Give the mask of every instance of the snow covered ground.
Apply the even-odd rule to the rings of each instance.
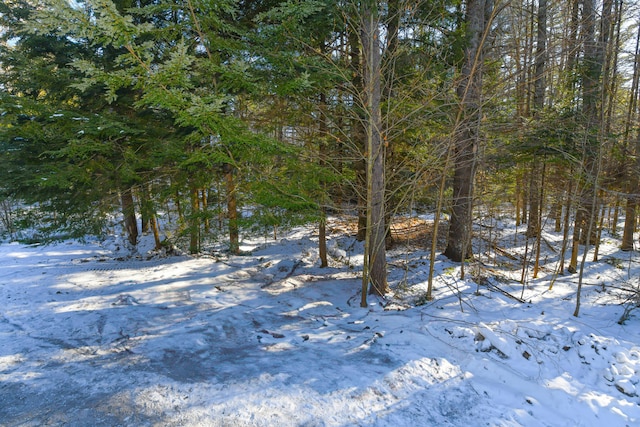
[[[638,288],[639,254],[619,252],[619,241],[607,235],[597,264],[587,260],[581,315],[573,318],[578,275],[561,276],[548,291],[560,243],[559,236],[546,232],[541,275],[522,288],[517,262],[490,252],[500,267],[466,266],[467,279],[459,280],[459,266],[437,257],[434,301],[421,301],[427,282],[428,250],[402,246],[390,253],[390,282],[395,290],[386,300],[370,298],[368,308],[360,308],[361,246],[350,236],[335,232],[330,237],[331,267],[320,270],[313,228],[299,228],[277,242],[245,242],[246,256],[124,257],[115,240],[89,243],[66,242],[48,246],[0,245],[0,426],[86,425],[101,426],[619,426],[640,425],[640,310],[631,312],[628,321],[618,324],[624,310],[625,288]],[[513,227],[503,223],[500,245],[517,256],[525,248],[513,249]],[[480,286],[470,279],[472,275],[489,277]],[[498,272],[504,278],[498,282],[490,276]]]

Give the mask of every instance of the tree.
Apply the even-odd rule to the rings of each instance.
[[[297,138],[290,142],[304,145],[297,158],[298,166],[288,165],[300,178],[296,189],[287,188],[286,193],[298,195],[300,199],[285,204],[293,208],[292,212],[300,214],[302,210],[309,209],[308,213],[318,218],[319,250],[321,266],[327,267],[326,229],[327,213],[340,203],[331,199],[342,194],[343,183],[338,179],[344,159],[334,153],[341,151],[341,139],[337,125],[336,110],[340,108],[340,83],[342,79],[339,65],[333,70],[327,59],[340,54],[340,48],[333,42],[344,30],[344,23],[340,16],[340,10],[335,2],[280,2],[258,16],[258,21],[264,27],[255,33],[254,55],[261,58],[269,74],[262,75],[267,84],[262,97],[273,100],[259,122],[264,126],[274,127],[277,138],[284,142],[284,129],[295,130]],[[270,49],[275,45],[280,46],[277,50]],[[306,203],[299,204],[302,199]]]
[[[188,229],[191,252],[199,251],[202,228],[207,216],[199,194],[211,183],[213,174],[224,176],[228,211],[229,239],[231,252],[238,253],[238,192],[244,187],[241,178],[256,176],[269,169],[266,165],[283,153],[281,144],[256,132],[244,116],[248,110],[244,105],[244,98],[257,92],[253,71],[249,66],[247,38],[240,36],[242,29],[233,21],[237,13],[235,2],[224,0],[212,2],[191,1],[179,6],[169,2],[136,5],[132,8],[119,7],[109,0],[92,0],[79,7],[52,0],[47,11],[39,14],[33,26],[40,32],[57,34],[67,40],[84,40],[100,52],[117,52],[111,57],[110,68],[105,69],[90,61],[76,59],[71,65],[84,75],[77,87],[87,91],[98,90],[111,105],[126,104],[136,112],[152,111],[164,117],[176,130],[172,148],[166,151],[160,143],[153,146],[158,158],[166,161],[165,170],[174,176],[174,181],[186,187],[184,193],[189,195],[191,210]],[[125,98],[128,93],[138,94],[135,99]],[[171,154],[171,159],[162,155],[163,150]]]
[[[364,66],[364,96],[366,101],[365,116],[366,139],[367,189],[367,219],[365,249],[365,258],[363,276],[363,296],[362,305],[366,307],[365,288],[371,283],[370,292],[383,296],[388,291],[386,263],[385,240],[386,236],[385,219],[385,146],[382,133],[381,100],[381,66],[380,25],[377,1],[365,1],[362,5],[361,19],[362,31],[362,50]]]
[[[547,0],[539,0],[538,4],[535,59],[534,64],[534,82],[533,109],[534,119],[539,118],[544,106],[546,86],[546,78],[545,71],[547,54],[546,49],[547,27]],[[531,179],[531,183],[529,193],[530,197],[530,201],[529,217],[527,223],[527,237],[539,237],[541,230],[541,214],[543,206],[543,201],[541,195],[543,192],[542,184],[544,172],[543,171],[544,167],[539,155],[536,155],[532,162]],[[536,154],[547,155],[538,149]],[[540,141],[536,141],[532,145],[537,146]]]
[[[584,0],[582,13],[583,55],[581,79],[582,102],[581,117],[585,130],[581,138],[582,153],[581,166],[583,173],[575,221],[572,254],[568,271],[575,274],[577,270],[578,243],[584,244],[586,252],[589,246],[596,244],[597,234],[597,190],[601,170],[601,149],[604,137],[603,133],[602,100],[603,95],[602,72],[605,59],[605,45],[608,40],[608,33],[610,25],[601,26],[600,38],[596,33],[597,20],[596,15],[596,6],[594,0]],[[603,5],[602,21],[607,23],[611,16],[611,1],[606,1]]]
[[[138,231],[136,222],[133,186],[139,182],[141,172],[150,167],[143,154],[147,152],[148,142],[167,132],[157,116],[148,110],[136,113],[131,106],[132,93],[122,94],[123,102],[110,104],[96,90],[80,91],[76,85],[82,74],[68,64],[75,60],[94,64],[97,69],[108,70],[115,53],[109,49],[97,50],[83,38],[74,39],[47,31],[31,31],[29,27],[36,21],[39,8],[27,2],[17,2],[16,7],[3,10],[2,16],[7,29],[4,36],[13,39],[12,44],[3,44],[0,60],[5,70],[2,75],[6,108],[1,120],[7,124],[2,129],[12,154],[3,157],[6,171],[24,169],[19,165],[29,162],[33,167],[28,173],[28,181],[12,186],[14,196],[28,203],[39,203],[38,210],[46,216],[39,220],[41,229],[51,226],[58,233],[62,230],[75,234],[95,233],[103,224],[119,193],[125,227],[131,243],[135,245]],[[150,124],[148,132],[140,132],[141,123]]]
[[[465,17],[466,45],[464,49],[464,57],[456,90],[459,104],[459,109],[454,130],[453,155],[454,166],[453,195],[447,247],[444,253],[451,260],[460,262],[472,256],[471,236],[472,229],[473,184],[476,170],[482,113],[482,76],[483,50],[491,19],[491,2],[487,0],[468,0],[466,4]]]
[[[626,171],[627,181],[625,189],[628,194],[626,197],[625,218],[621,249],[624,251],[632,251],[634,248],[634,234],[636,227],[636,214],[638,203],[638,194],[640,190],[639,170],[640,162],[640,129],[635,136],[635,146],[629,147],[629,152],[632,152],[635,147],[636,164],[629,164]],[[629,97],[629,104],[626,121],[625,131],[623,135],[625,140],[630,140],[632,137],[631,133],[632,121],[638,122],[640,118],[640,113],[637,109],[639,93],[640,71],[640,27],[638,27],[635,43],[635,52],[633,66],[632,84]]]

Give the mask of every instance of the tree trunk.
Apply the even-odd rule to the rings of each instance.
[[[640,131],[637,132],[635,142],[635,149],[636,161],[629,164],[627,171],[628,183],[626,188],[628,193],[626,200],[624,229],[621,250],[626,251],[630,251],[634,249],[634,234],[636,227],[637,217],[636,213],[638,205],[638,198],[637,193],[640,188],[638,174],[640,170]],[[630,106],[627,112],[627,120],[625,130],[625,138],[628,142],[631,134],[631,129],[633,125],[632,120],[634,114],[633,107],[637,105],[640,91],[638,89],[640,81],[640,26],[637,32],[634,63],[634,72],[632,82],[632,88],[629,102]],[[615,215],[614,224],[617,222],[617,215]],[[638,114],[638,118],[640,118],[640,111]]]
[[[157,218],[155,214],[150,215],[150,227],[152,231],[154,238],[154,250],[160,250],[162,247],[162,242],[160,238],[160,234],[159,229]]]
[[[176,188],[174,195],[174,199],[177,212],[178,216],[178,220],[182,225],[184,222],[184,212],[182,208],[181,197],[181,195],[178,189]]]
[[[217,222],[217,230],[221,232],[223,228],[224,224],[225,213],[224,202],[222,196],[222,184],[220,180],[216,180],[216,200]]]
[[[564,218],[563,223],[563,238],[561,250],[559,258],[559,263],[558,274],[564,274],[564,265],[569,235],[569,229],[573,197],[572,190],[571,182],[569,181],[566,192],[567,197],[566,202]]]
[[[563,44],[563,59],[565,64],[563,76],[564,76],[564,85],[568,93],[575,93],[575,71],[577,60],[580,50],[578,47],[579,42],[578,38],[580,18],[579,15],[581,0],[570,0],[570,15],[568,19],[568,33]]]
[[[320,98],[319,139],[318,148],[319,164],[322,169],[328,166],[328,145],[327,141],[328,137],[327,110],[327,102],[325,93],[321,93]],[[320,268],[328,267],[326,233],[326,225],[327,215],[324,200],[321,200],[320,206],[319,235],[319,255],[321,264]],[[321,179],[322,198],[327,197],[327,183]],[[323,44],[323,52],[324,50],[324,42]]]
[[[567,271],[572,274],[576,274],[577,270],[578,253],[580,240],[580,235],[581,225],[584,221],[586,216],[583,209],[578,202],[576,209],[574,224],[574,228],[572,242],[572,249],[570,261]]]
[[[162,243],[160,240],[159,227],[157,222],[156,211],[153,200],[152,200],[150,195],[152,190],[150,185],[143,185],[141,186],[142,190],[142,196],[144,200],[140,203],[143,216],[146,216],[149,230],[150,229],[154,237],[154,241],[155,245],[153,249],[158,250],[162,247]],[[143,226],[143,233],[145,232]],[[143,222],[144,225],[144,219]]]
[[[557,234],[562,231],[562,219],[563,207],[562,203],[563,197],[563,193],[561,189],[555,190],[551,211],[549,217],[554,219],[554,230]]]
[[[516,228],[522,224],[521,216],[522,194],[522,179],[520,173],[517,173],[516,177],[515,200],[515,214]]]
[[[439,187],[438,197],[436,206],[431,243],[430,258],[428,276],[428,284],[427,291],[425,296],[428,302],[433,299],[432,293],[433,291],[433,280],[435,268],[435,262],[440,219],[442,212],[442,207],[444,200],[444,194],[446,186],[447,171],[449,167],[451,152],[451,147],[448,147],[443,170]]]
[[[137,245],[138,233],[138,229],[136,217],[135,206],[131,187],[126,189],[121,191],[121,204],[125,228],[129,243],[133,246]]]
[[[574,317],[578,317],[581,305],[581,296],[584,274],[584,269],[586,262],[586,260],[590,246],[590,239],[587,239],[584,245],[584,250],[580,266],[579,276],[577,290],[577,296],[575,309],[573,315]],[[592,194],[592,199],[589,205],[591,206],[592,211],[587,213],[588,218],[589,218],[586,232],[589,237],[592,233],[592,231],[595,226],[594,222],[597,214],[594,212],[596,208],[597,193],[594,191]],[[593,181],[598,182],[598,173],[600,169],[597,165],[596,170],[596,174]],[[598,158],[598,163],[601,161]]]
[[[202,188],[200,197],[201,209],[203,220],[204,232],[209,234],[210,230],[210,220],[208,210],[209,199],[208,196],[208,190]]]
[[[352,144],[359,153],[358,160],[356,160],[354,165],[355,173],[355,189],[357,201],[357,214],[358,218],[356,239],[359,241],[364,241],[366,237],[367,216],[366,183],[366,170],[367,168],[365,134],[364,124],[365,120],[364,114],[360,105],[356,102],[354,106],[356,110],[351,133]],[[353,89],[355,93],[360,93],[364,92],[362,73],[361,47],[360,45],[361,41],[358,32],[350,25],[348,34],[351,57],[351,67],[353,75],[352,80]]]
[[[190,237],[189,252],[192,254],[197,254],[200,250],[200,215],[199,192],[195,185],[191,184],[190,192],[191,208],[191,213],[189,223],[189,233]]]
[[[466,10],[466,29],[468,41],[464,54],[464,59],[460,81],[457,87],[457,94],[460,105],[459,114],[455,129],[453,154],[454,166],[452,211],[449,229],[447,246],[444,255],[453,261],[460,262],[472,256],[472,247],[471,242],[472,224],[473,188],[476,169],[481,112],[483,45],[485,32],[488,24],[488,0],[468,0]]]
[[[521,183],[522,186],[520,191],[521,199],[521,224],[526,224],[528,220],[528,193],[529,187],[526,183],[528,178],[528,174],[529,172],[525,170],[522,174]]]
[[[141,231],[143,234],[148,233],[150,226],[151,217],[150,216],[151,214],[147,209],[145,205],[147,203],[146,199],[142,201],[141,201],[140,205],[141,225]]]
[[[618,104],[617,99],[619,84],[619,70],[618,65],[621,42],[621,32],[623,13],[622,0],[614,0],[615,5],[614,12],[614,19],[611,26],[611,41],[607,48],[607,58],[605,70],[605,82],[609,82],[606,90],[608,100],[605,118],[605,133],[609,134],[612,130],[613,116],[614,109]]]
[[[601,235],[603,227],[606,210],[606,206],[603,202],[601,209],[601,214],[600,216],[598,230],[596,242],[594,249],[593,263],[598,261],[599,251],[601,239]]]
[[[151,192],[150,185],[146,184],[142,184],[140,187],[141,191],[139,192],[141,201],[140,199],[139,203],[140,207],[141,223],[141,229],[142,233],[147,233],[151,225],[152,216],[154,215],[154,208],[153,203],[150,196]]]
[[[327,252],[326,235],[326,214],[323,215],[319,223],[319,256],[321,264],[320,265],[321,268],[324,268],[328,266]]]
[[[597,200],[597,184],[593,178],[599,175],[598,169],[599,165],[598,153],[602,137],[602,131],[601,101],[603,90],[601,78],[604,59],[604,46],[607,37],[602,34],[600,39],[596,39],[596,19],[595,0],[583,0],[583,8],[582,31],[584,39],[584,49],[583,84],[583,114],[586,121],[585,126],[586,134],[583,154],[586,174],[584,191],[580,199],[583,215],[580,222],[576,224],[579,228],[580,243],[594,245],[597,237],[597,224],[593,216],[597,211],[596,206],[590,205]],[[610,17],[610,0],[605,1],[602,20],[606,23]]]
[[[536,49],[534,87],[534,98],[533,103],[534,111],[534,115],[538,116],[544,107],[546,86],[546,75],[547,53],[546,45],[547,39],[547,0],[539,0],[538,3]]]
[[[625,211],[625,218],[621,249],[623,251],[630,251],[634,250],[634,234],[637,217],[636,214],[638,203],[638,197],[632,193],[631,195],[627,196]],[[638,179],[634,179],[636,185],[629,186],[637,188]]]
[[[547,54],[546,49],[547,27],[547,0],[539,0],[538,5],[538,15],[535,64],[533,110],[535,119],[539,117],[544,107],[546,84],[546,58]],[[530,200],[531,200],[528,226],[526,235],[529,237],[537,236],[541,229],[543,202],[541,195],[543,191],[542,186],[544,171],[544,167],[536,158],[533,162],[530,191]],[[534,278],[537,276],[534,271]]]
[[[401,21],[402,13],[400,9],[400,0],[389,0],[387,4],[386,29],[386,45],[383,51],[385,60],[381,65],[381,78],[383,78],[382,99],[382,103],[387,104],[387,112],[390,108],[391,102],[395,97],[396,71],[397,73],[396,61],[398,60],[399,30]],[[391,223],[398,201],[396,192],[389,192],[385,199],[385,228],[386,232],[385,239],[385,245],[387,249],[392,248],[395,242],[391,230]],[[385,151],[385,165],[394,164],[394,145],[392,140],[384,139]]]
[[[543,205],[544,193],[545,176],[546,168],[546,163],[543,163],[541,174],[539,191],[538,216],[538,224],[537,229],[535,234],[536,238],[536,248],[533,278],[537,278],[539,269],[539,265],[541,252],[542,228],[542,220],[541,222]]]
[[[530,238],[532,237],[536,237],[541,223],[540,213],[542,208],[540,196],[541,188],[541,177],[542,165],[538,160],[533,160],[530,178],[530,182],[528,196],[529,194],[529,217],[527,224],[526,237]]]
[[[613,211],[613,216],[611,220],[611,222],[610,229],[611,233],[615,235],[617,232],[617,225],[619,218],[620,202],[620,198],[616,197],[615,201],[615,205]]]
[[[231,254],[237,255],[240,253],[239,242],[238,214],[237,209],[237,205],[236,190],[233,170],[233,166],[229,164],[225,164],[224,169],[226,188],[227,211],[229,238],[229,250]]]
[[[370,285],[369,293],[383,295],[387,293],[388,289],[387,281],[385,239],[386,235],[385,222],[385,149],[382,137],[381,100],[381,56],[379,34],[379,22],[377,1],[366,1],[363,8],[363,15],[362,40],[365,70],[364,75],[364,82],[367,106],[366,110],[367,158],[367,223],[366,254],[369,271],[364,273]]]

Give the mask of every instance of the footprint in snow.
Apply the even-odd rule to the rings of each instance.
[[[112,305],[116,306],[129,305],[137,305],[139,304],[138,300],[134,297],[130,295],[126,294],[122,294],[117,297],[116,300]]]

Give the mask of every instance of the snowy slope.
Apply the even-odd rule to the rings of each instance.
[[[332,235],[332,267],[320,270],[313,229],[298,229],[279,242],[250,242],[243,248],[251,253],[245,256],[159,257],[131,257],[123,259],[114,244],[69,242],[46,246],[0,244],[0,426],[82,425],[265,426],[640,426],[640,319],[634,311],[623,325],[617,323],[624,310],[617,289],[621,283],[638,285],[638,255],[618,252],[613,237],[601,249],[601,258],[611,262],[588,263],[580,318],[573,317],[577,276],[561,276],[549,292],[549,281],[555,264],[548,261],[540,279],[530,280],[524,290],[517,281],[489,281],[482,286],[459,278],[459,267],[438,256],[435,300],[419,306],[411,305],[426,285],[428,251],[400,249],[390,254],[390,279],[395,290],[386,300],[370,298],[368,308],[359,307],[361,248],[350,236]]]

